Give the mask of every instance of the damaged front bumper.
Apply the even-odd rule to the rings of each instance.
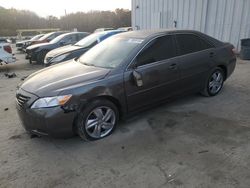
[[[54,137],[63,138],[74,136],[73,127],[74,120],[76,116],[76,112],[72,111],[73,112],[67,112],[61,107],[56,107],[36,109],[31,109],[30,107],[34,101],[38,99],[38,97],[34,95],[19,89],[17,93],[16,100],[16,105],[17,111],[23,126],[27,131],[33,134],[44,136],[50,136]]]

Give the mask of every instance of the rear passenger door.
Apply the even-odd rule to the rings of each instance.
[[[176,47],[174,37],[170,35],[166,35],[157,38],[152,41],[138,54],[133,63],[132,68],[126,71],[124,76],[126,93],[127,97],[128,111],[134,111],[141,107],[148,105],[168,97],[174,94],[179,89],[178,85],[179,77],[178,64],[176,56]],[[135,73],[141,77],[141,81],[142,85],[138,86],[135,81],[133,73]]]
[[[178,47],[179,59],[179,64],[181,80],[181,86],[182,90],[199,90],[203,87],[215,55],[215,48],[208,42],[202,38],[194,34],[176,34],[176,39]]]

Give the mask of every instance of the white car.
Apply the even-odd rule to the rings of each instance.
[[[5,64],[13,63],[15,62],[15,58],[13,54],[12,53],[12,49],[9,43],[0,43],[0,64],[6,63]]]

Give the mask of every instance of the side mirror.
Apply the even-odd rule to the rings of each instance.
[[[133,77],[135,82],[138,87],[142,87],[143,85],[142,75],[138,72],[135,70],[134,70],[132,74],[133,74]]]

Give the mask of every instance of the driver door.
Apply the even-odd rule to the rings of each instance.
[[[127,100],[128,109],[131,113],[131,111],[135,111],[140,108],[164,99],[169,97],[173,95],[178,91],[180,83],[179,84],[180,77],[178,63],[176,48],[174,37],[170,35],[166,35],[157,38],[150,42],[137,56],[131,66],[124,74],[125,88]]]

